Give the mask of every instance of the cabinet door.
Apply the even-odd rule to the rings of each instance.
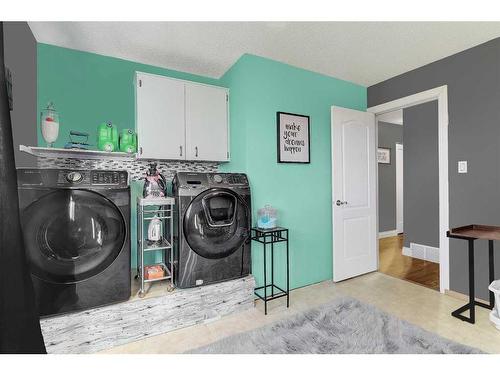
[[[185,123],[184,100],[184,82],[170,79],[159,76],[138,73],[136,79],[136,128],[138,140],[138,158],[143,159],[185,159]]]
[[[228,137],[228,90],[224,88],[191,84],[186,84],[185,92],[186,118],[186,156],[188,160],[196,160],[225,161],[229,160]]]

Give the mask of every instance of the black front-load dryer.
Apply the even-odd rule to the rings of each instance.
[[[26,254],[30,264],[36,299],[39,307],[40,315],[45,316],[86,309],[129,299],[131,291],[130,252],[129,230],[130,222],[130,194],[127,171],[36,169],[17,169],[21,220]]]
[[[174,279],[178,287],[185,288],[209,284],[237,278],[247,275],[251,272],[251,245],[250,240],[251,218],[251,199],[249,183],[245,174],[225,173],[208,173],[178,172],[173,181],[173,192],[176,199],[176,208],[174,218]]]

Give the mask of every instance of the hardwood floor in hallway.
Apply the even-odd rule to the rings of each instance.
[[[435,290],[439,290],[439,264],[427,261],[406,256],[402,254],[402,250],[404,239],[403,235],[396,236],[379,239],[379,272],[401,279],[425,286]]]

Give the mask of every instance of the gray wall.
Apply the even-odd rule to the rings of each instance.
[[[442,85],[448,85],[449,113],[449,170],[450,226],[454,227],[471,223],[500,225],[500,84],[499,80],[500,60],[500,38],[486,43],[385,81],[368,88],[368,106],[373,106]],[[450,289],[467,294],[467,268],[466,241],[451,239],[450,244]],[[476,292],[480,298],[487,299],[488,269],[486,241],[476,241]],[[457,164],[458,160],[468,160],[469,174],[457,174]],[[500,270],[500,256],[496,256],[495,269]],[[500,277],[499,271],[496,278]]]
[[[408,108],[403,110],[403,132],[405,141],[404,148],[403,176],[404,194],[403,202],[404,218],[404,246],[409,247],[411,242],[435,247],[439,247],[439,199],[438,136],[438,109],[437,100]]]
[[[12,76],[13,104],[13,109],[11,115],[16,167],[31,167],[35,166],[36,162],[35,158],[25,153],[19,151],[19,144],[30,145],[37,145],[37,136],[36,132],[37,116],[37,50],[36,41],[27,23],[25,22],[4,22],[4,43],[5,65],[11,72]]]
[[[379,232],[390,231],[396,229],[396,156],[395,143],[403,143],[403,126],[384,122],[378,122],[378,147],[391,148],[391,164],[378,164],[378,185],[379,207]]]

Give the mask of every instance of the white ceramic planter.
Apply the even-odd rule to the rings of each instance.
[[[496,328],[500,330],[500,280],[495,280],[489,285],[488,289],[492,292],[494,293],[495,299],[495,305],[493,309],[490,313],[490,320],[494,325],[495,323]]]

